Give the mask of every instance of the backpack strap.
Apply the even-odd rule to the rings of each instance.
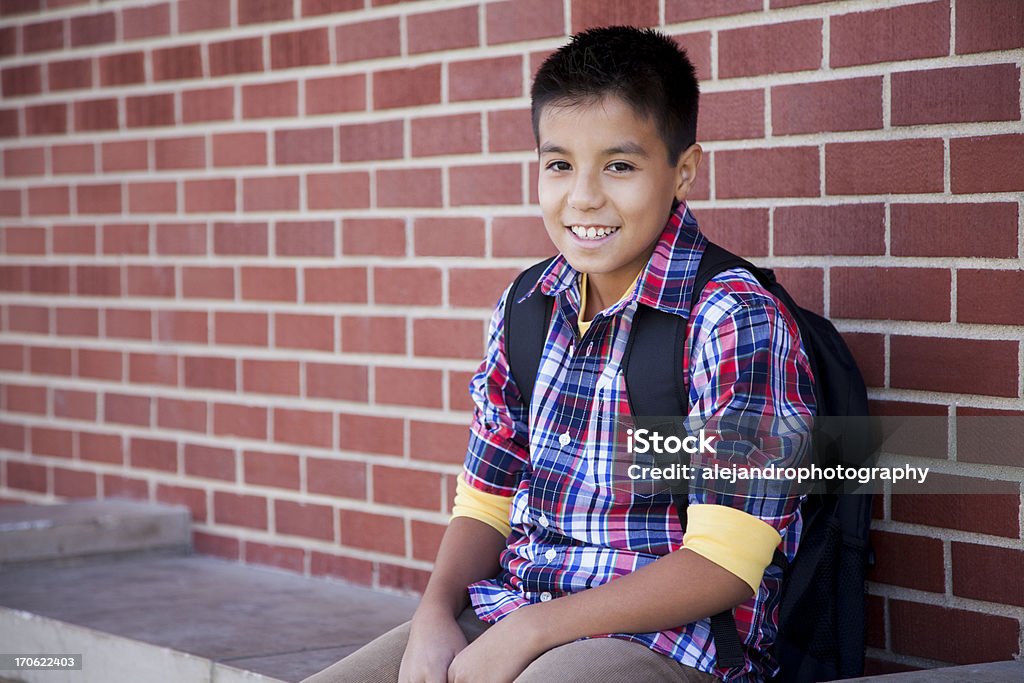
[[[510,373],[521,394],[528,412],[551,317],[553,303],[550,298],[539,293],[520,301],[537,283],[541,275],[555,258],[553,257],[536,264],[519,274],[511,286],[504,310],[504,324],[505,348]]]

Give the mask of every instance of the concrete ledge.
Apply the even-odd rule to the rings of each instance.
[[[114,500],[83,501],[54,505],[22,505],[0,506],[0,563],[23,562],[65,558],[89,555],[161,550],[188,551],[191,544],[189,511],[184,507]]]
[[[845,683],[862,683],[867,682],[880,683],[1019,683],[1024,680],[1024,661],[1006,661],[953,667],[947,667],[917,671],[850,679]]]

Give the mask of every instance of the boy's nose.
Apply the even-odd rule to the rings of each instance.
[[[599,208],[603,203],[603,196],[596,182],[584,174],[579,174],[572,186],[568,199],[568,204],[570,208],[580,211],[587,211]]]

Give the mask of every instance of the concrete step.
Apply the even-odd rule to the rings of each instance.
[[[161,551],[187,552],[191,544],[189,511],[184,507],[115,500],[82,501],[53,505],[0,505],[0,563],[21,562],[70,558],[87,555]]]

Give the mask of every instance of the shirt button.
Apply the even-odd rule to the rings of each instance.
[[[551,600],[552,596],[550,592],[541,592],[540,597],[541,602],[547,602]]]
[[[553,549],[549,549],[545,554],[545,558],[550,561],[555,559],[557,556],[557,552]]]
[[[565,431],[559,438],[559,442],[562,446],[566,446],[571,442],[571,437],[568,431]]]
[[[549,522],[545,515],[541,514],[537,519],[538,523],[542,526],[547,527]]]

